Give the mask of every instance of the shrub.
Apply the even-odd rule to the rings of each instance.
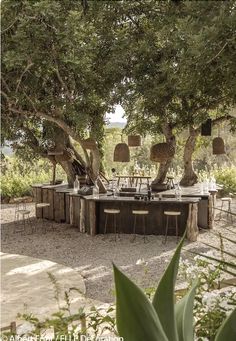
[[[236,167],[234,166],[231,167],[215,169],[213,172],[214,175],[218,184],[223,185],[223,194],[236,193]]]
[[[2,161],[2,166],[1,189],[1,195],[3,199],[7,198],[6,199],[28,195],[31,195],[31,185],[35,183],[46,183],[52,180],[52,167],[49,161],[43,160],[37,160],[32,163],[28,162],[25,162],[14,156],[12,157],[8,157]],[[57,176],[61,178],[65,178],[65,174],[62,169],[58,167],[57,172]]]

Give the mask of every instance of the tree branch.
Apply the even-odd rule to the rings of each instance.
[[[4,85],[7,91],[10,92],[10,89],[7,84],[3,76],[1,74],[1,78],[2,82]]]
[[[22,73],[18,81],[16,86],[16,90],[15,92],[17,93],[19,89],[22,79],[24,75],[33,65],[33,63],[32,62],[28,63],[28,64],[25,69]]]
[[[58,126],[76,141],[80,143],[84,153],[87,165],[90,162],[89,157],[87,152],[83,147],[83,141],[79,135],[61,119],[55,116],[50,115],[50,114],[38,111],[34,112],[34,113],[24,110],[20,110],[9,106],[9,110],[14,113],[22,115],[33,116],[35,116],[39,118],[43,118],[47,120],[48,121],[55,123]]]
[[[65,91],[66,96],[69,101],[71,102],[72,98],[69,90],[67,86],[63,80],[61,76],[58,68],[58,65],[55,69],[56,74],[58,79],[62,86]]]
[[[206,65],[208,65],[210,63],[219,56],[226,46],[227,46],[228,42],[226,42],[218,53],[208,61],[207,60]]]
[[[6,32],[17,22],[19,18],[17,17],[10,25],[1,31],[1,35],[2,34]]]

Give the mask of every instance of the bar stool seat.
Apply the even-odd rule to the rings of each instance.
[[[39,208],[50,207],[50,203],[36,203],[35,207],[36,205],[36,208]]]
[[[17,210],[16,214],[22,214],[23,215],[30,214],[30,211],[25,209],[21,209]]]
[[[118,209],[104,209],[104,213],[111,214],[119,214],[120,212],[120,210]]]
[[[149,211],[145,210],[132,210],[132,214],[142,215],[146,215],[149,214]]]
[[[134,219],[133,232],[133,236],[131,240],[132,243],[135,240],[136,236],[136,228],[137,216],[142,216],[143,218],[143,228],[144,242],[146,242],[146,226],[145,215],[146,217],[149,213],[149,211],[147,210],[132,210],[132,214],[134,215]]]
[[[177,211],[164,211],[164,214],[168,216],[168,215],[171,216],[177,216],[181,215],[181,212]]]
[[[176,238],[178,243],[178,216],[182,215],[181,214],[181,212],[177,211],[164,211],[164,215],[167,217],[166,221],[165,238],[163,242],[165,244],[167,240],[168,231],[169,227],[169,218],[171,217],[175,218],[175,222]]]
[[[220,199],[222,200],[220,201],[225,201],[232,202],[232,198],[228,197],[224,197]]]
[[[113,226],[115,237],[115,242],[116,240],[117,230],[116,219],[116,215],[120,213],[120,210],[118,209],[104,209],[104,212],[106,216],[105,220],[104,235],[106,235],[107,231],[108,216],[111,215],[113,215]],[[119,236],[120,232],[118,229],[118,234]]]
[[[41,209],[45,208],[50,207],[50,203],[44,202],[40,202],[42,203],[35,203],[35,209],[38,209],[42,208]],[[46,224],[45,226],[43,215],[42,216],[42,220],[41,218],[42,225],[41,227],[43,232],[45,233],[47,232],[46,229]],[[53,230],[54,230],[53,223],[50,224],[50,229]],[[34,230],[33,228],[32,232],[36,232],[36,227],[34,227]]]

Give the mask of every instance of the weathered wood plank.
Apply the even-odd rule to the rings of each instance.
[[[188,217],[186,225],[186,236],[189,241],[196,241],[199,233],[198,224],[197,225],[198,215],[198,208],[197,204],[191,204],[190,202],[189,206],[189,210]]]
[[[48,203],[48,189],[46,188],[42,188],[42,202],[44,203]],[[49,209],[50,208],[46,207],[42,209],[43,211],[43,218],[49,219],[47,218],[49,218]]]
[[[60,210],[60,197],[58,192],[54,191],[54,219],[56,222],[60,222],[61,221]]]
[[[80,232],[85,233],[86,231],[86,203],[85,199],[81,198],[80,199]]]
[[[48,202],[50,205],[48,209],[48,219],[53,220],[54,220],[54,189],[48,189]]]
[[[65,213],[66,223],[69,224],[70,224],[70,197],[69,193],[66,193],[65,196],[65,205],[66,205],[65,209]]]
[[[88,208],[89,216],[89,231],[90,235],[94,236],[96,233],[96,202],[90,200],[88,203],[89,209]]]

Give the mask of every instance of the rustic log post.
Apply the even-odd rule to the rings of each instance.
[[[88,209],[89,215],[89,221],[90,235],[94,236],[96,233],[96,202],[91,200],[89,202],[89,211]]]
[[[198,209],[197,203],[191,204],[190,202],[189,206],[189,210],[187,222],[186,226],[187,234],[187,239],[190,241],[196,241],[199,233],[197,221]]]
[[[86,232],[86,228],[85,224],[86,220],[86,206],[85,199],[81,198],[80,199],[80,232],[84,233]]]
[[[213,198],[211,194],[208,199],[208,215],[209,215],[208,219],[209,223],[208,226],[209,224],[209,229],[213,229],[214,225],[214,213],[213,202]]]

